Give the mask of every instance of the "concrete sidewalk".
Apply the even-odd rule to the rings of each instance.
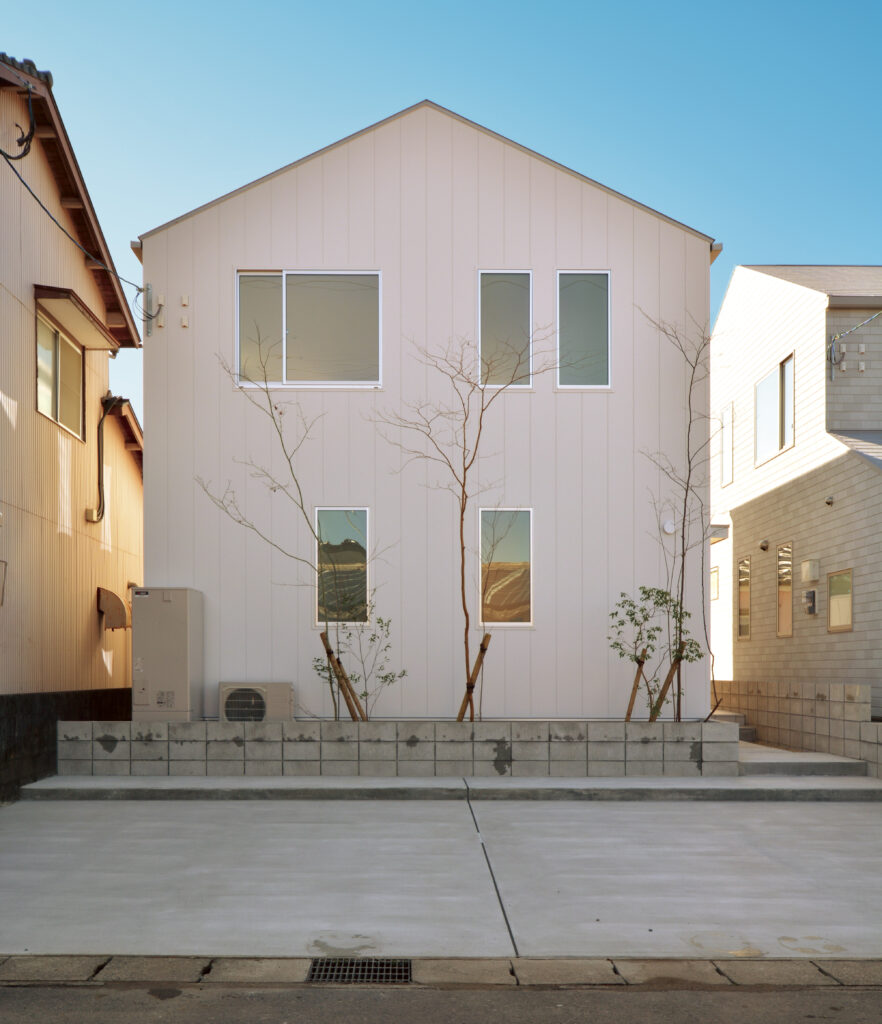
[[[882,954],[882,889],[878,877],[882,840],[882,816],[875,805],[856,802],[598,802],[587,800],[472,800],[28,800],[0,809],[0,955],[29,954],[231,957],[395,956],[426,959],[647,958],[660,959],[863,959]]]
[[[25,801],[48,800],[371,800],[574,801],[819,801],[882,802],[882,779],[853,776],[785,776],[774,774],[731,778],[626,777],[610,778],[466,778],[276,777],[209,777],[53,776],[23,787],[21,797]],[[786,752],[772,751],[773,756]]]

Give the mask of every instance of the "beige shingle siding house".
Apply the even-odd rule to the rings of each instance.
[[[568,717],[621,715],[627,702],[631,673],[608,653],[607,613],[621,591],[661,580],[661,561],[649,492],[661,485],[641,451],[661,448],[677,456],[683,447],[684,372],[672,350],[641,312],[682,325],[707,323],[710,238],[427,101],[141,236],[145,281],[166,303],[164,323],[145,342],[145,401],[152,442],[145,461],[146,584],[193,587],[205,595],[206,711],[216,711],[218,681],[294,680],[299,706],[327,716],[327,694],[310,667],[319,649],[315,585],[281,555],[219,513],[193,481],[201,476],[219,490],[230,483],[251,516],[286,547],[313,555],[309,531],[236,460],[248,459],[280,469],[268,428],[219,366],[219,358],[235,368],[254,351],[254,338],[238,336],[252,322],[279,340],[285,315],[285,346],[271,369],[278,400],[296,402],[315,427],[301,454],[302,483],[311,509],[348,511],[380,556],[370,567],[378,612],[394,621],[395,663],[407,668],[409,677],[377,706],[378,716],[448,717],[456,713],[463,690],[456,508],[424,464],[407,465],[374,425],[377,416],[421,397],[437,397],[440,382],[414,357],[416,345],[435,351],[460,338],[472,347],[489,318],[554,353],[561,316],[592,321],[597,357],[588,373],[539,374],[505,394],[490,418],[478,475],[484,488],[467,520],[475,646],[477,642],[479,507],[518,510],[511,524],[522,540],[515,561],[527,561],[531,592],[510,621],[497,625],[485,667],[483,714],[489,717]],[[324,333],[334,315],[358,324],[368,358],[355,360],[341,336]],[[694,716],[707,710],[706,665],[690,670],[686,711]],[[692,575],[688,601],[699,602],[699,578]],[[338,298],[322,307],[322,288]]]
[[[840,681],[873,685],[873,715],[882,713],[882,335],[882,295],[882,267],[817,266],[756,266],[736,268],[715,326],[712,344],[711,411],[725,426],[713,451],[712,506],[714,523],[731,524],[729,540],[711,546],[711,565],[719,580],[719,599],[711,602],[717,677],[747,680]],[[806,593],[814,594],[814,615],[806,611]]]
[[[0,514],[0,724],[0,793],[18,779],[48,771],[55,756],[54,719],[100,716],[125,713],[126,698],[117,701],[113,692],[130,685],[127,630],[105,631],[98,603],[98,587],[125,600],[128,580],[140,581],[142,540],[141,430],[127,402],[117,401],[105,419],[103,456],[104,517],[90,522],[86,512],[99,505],[98,424],[103,414],[102,399],[108,391],[108,359],[119,347],[137,347],[140,341],[51,90],[51,76],[0,54],[0,117],[4,149],[15,153],[16,123],[29,130],[28,88],[34,129],[30,152],[10,166],[0,162],[0,324]],[[58,221],[104,267],[92,262],[48,217],[12,170],[12,166]]]

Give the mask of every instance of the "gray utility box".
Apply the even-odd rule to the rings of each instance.
[[[133,590],[132,609],[132,661],[133,721],[185,721],[202,719],[203,709],[203,605],[201,592],[186,588],[142,587]]]

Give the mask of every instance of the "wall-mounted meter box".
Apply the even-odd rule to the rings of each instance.
[[[132,721],[178,721],[201,720],[203,713],[203,604],[201,592],[187,588],[142,587],[133,590],[132,605]]]
[[[819,560],[815,559],[805,560],[801,562],[801,582],[806,583],[818,582],[819,578]]]
[[[816,590],[807,590],[803,592],[802,601],[806,614],[811,615],[816,615]]]

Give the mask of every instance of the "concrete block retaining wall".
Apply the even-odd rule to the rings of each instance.
[[[310,720],[272,723],[229,723],[58,722],[58,769],[60,775],[305,776],[442,777],[481,776],[547,777],[702,776],[732,777],[738,774],[737,726],[726,723],[632,723],[597,721],[532,721],[467,723],[423,721],[361,723]]]
[[[716,681],[717,696],[723,699],[719,709],[744,714],[746,724],[756,728],[757,741],[790,749],[824,752],[866,760],[870,776],[882,777],[882,723],[871,722],[871,686],[831,682],[769,681],[736,681]]]

